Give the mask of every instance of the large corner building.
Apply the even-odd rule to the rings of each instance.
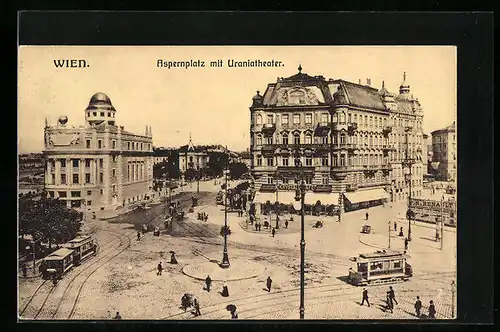
[[[76,127],[67,124],[68,120],[67,116],[61,116],[56,125],[50,126],[45,122],[45,144],[44,155],[46,160],[45,179],[45,187],[49,195],[66,201],[68,207],[79,208],[85,208],[89,210],[108,210],[149,199],[152,194],[153,170],[153,151],[151,127],[146,126],[145,135],[134,134],[124,130],[124,126],[118,126],[116,122],[116,111],[109,97],[103,93],[96,93],[91,98],[88,106],[85,110],[85,125]]]
[[[255,182],[256,195],[253,202],[261,203],[278,201],[284,204],[292,203],[296,186],[302,173],[308,190],[304,200],[307,205],[315,205],[319,201],[324,207],[333,205],[345,211],[381,204],[386,201],[405,201],[408,197],[410,187],[401,163],[407,158],[412,160],[412,197],[419,197],[422,193],[422,178],[426,168],[422,161],[424,139],[422,129],[423,114],[419,101],[411,95],[405,74],[398,94],[390,93],[383,84],[380,89],[339,79],[326,79],[322,76],[311,76],[303,73],[300,66],[297,74],[287,78],[278,78],[275,83],[269,83],[262,96],[258,90],[250,108],[251,162],[251,172]],[[301,169],[294,166],[295,157],[299,158],[302,165]]]

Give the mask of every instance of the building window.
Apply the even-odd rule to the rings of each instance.
[[[312,177],[310,176],[306,176],[305,179],[305,183],[308,184],[312,184]]]
[[[55,184],[55,175],[53,172],[51,175],[51,184]]]
[[[294,144],[298,145],[299,143],[300,145],[300,136],[299,134],[295,134],[294,137]]]
[[[116,141],[113,140],[112,143],[112,149],[116,149]]]
[[[308,124],[312,124],[312,114],[309,113],[305,115],[305,123]]]
[[[98,140],[98,148],[101,149],[102,147],[102,140]]]
[[[100,173],[99,180],[100,178],[100,183],[103,183],[103,173]]]
[[[115,156],[117,155],[113,155],[112,157],[112,161],[115,162],[116,162],[117,157]]]
[[[61,174],[61,182],[62,184],[66,184],[66,174]]]
[[[324,144],[328,144],[328,136],[323,136],[322,139],[322,143]]]
[[[99,161],[99,164],[100,168],[103,168],[103,161],[102,157]]]
[[[90,149],[91,147],[91,140],[86,140],[86,148]]]
[[[85,159],[85,167],[90,167],[91,163],[91,160],[89,159]]]
[[[321,123],[323,126],[327,125],[328,121],[328,114],[326,113],[322,113],[321,116]]]
[[[340,166],[346,166],[345,155],[341,154],[340,157]]]
[[[300,115],[298,114],[294,114],[293,117],[293,124],[295,125],[299,125],[300,123]]]
[[[354,114],[354,123],[357,123],[358,122],[358,118],[357,114]]]
[[[115,177],[116,175],[116,169],[112,169],[112,177]]]
[[[103,189],[100,189],[100,195],[103,195]]]
[[[267,158],[267,166],[273,166],[273,158]]]
[[[89,190],[87,192],[87,196],[91,196],[92,192],[93,191]]]
[[[127,150],[130,150],[130,142],[127,142]]]
[[[281,120],[282,124],[283,125],[288,125],[289,121],[289,118],[287,114],[284,115],[283,114]]]
[[[342,112],[338,115],[340,115],[339,118],[340,122],[339,120],[339,123],[345,123],[346,121],[345,114],[346,113]]]
[[[322,159],[322,166],[329,166],[328,163],[328,156],[323,156]]]
[[[90,173],[86,173],[85,176],[85,183],[87,184],[91,182],[91,177]]]
[[[65,198],[67,197],[67,193],[64,191],[60,191],[59,190],[58,195],[60,198]]]
[[[267,144],[273,144],[273,137],[271,136],[272,137],[267,137]]]
[[[71,183],[76,184],[80,183],[79,182],[79,175],[77,174],[73,174],[73,182]]]
[[[261,115],[257,115],[256,118],[256,123],[257,125],[261,125],[262,123],[262,117]]]
[[[273,115],[267,115],[267,124],[273,124]]]
[[[305,138],[305,144],[311,144],[312,142],[312,136],[310,135],[306,135]]]
[[[61,168],[65,168],[66,166],[66,160],[62,159],[60,161],[60,166]]]
[[[350,114],[348,114],[348,123],[352,123],[352,115]]]
[[[367,127],[368,125],[368,116],[365,115],[364,118],[364,126]]]
[[[71,197],[81,197],[81,195],[80,191],[71,191]]]
[[[257,166],[262,166],[262,157],[261,156],[257,156]]]
[[[268,184],[273,184],[273,178],[269,176],[268,175],[267,180]]]
[[[340,144],[345,144],[346,142],[346,136],[343,134],[341,134],[340,137]]]
[[[288,145],[288,134],[283,134],[282,139],[282,144],[287,145]]]
[[[322,180],[322,184],[324,185],[328,185],[329,183],[329,176],[327,175],[323,175]]]
[[[93,116],[97,116],[97,112],[93,112]]]
[[[262,145],[262,138],[261,136],[257,136],[256,141],[256,145],[258,146]]]
[[[312,166],[312,157],[310,156],[306,156],[305,161],[306,166]]]
[[[78,168],[79,166],[79,160],[77,159],[73,159],[72,162],[73,168]]]
[[[289,159],[287,157],[283,157],[282,160],[282,165],[285,166],[289,166],[288,161],[289,163]]]

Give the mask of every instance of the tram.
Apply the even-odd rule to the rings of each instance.
[[[385,250],[381,250],[371,253],[360,254],[358,257],[353,257],[351,261],[355,262],[355,269],[351,268],[349,270],[348,282],[353,285],[358,286],[406,281],[413,275],[412,267],[407,261],[408,255],[399,251]]]
[[[76,267],[81,264],[81,262],[93,255],[95,255],[97,250],[97,246],[94,240],[91,236],[80,236],[63,245],[63,247],[70,249],[74,251],[73,258],[73,263]]]
[[[66,248],[60,248],[49,255],[43,259],[41,269],[43,279],[50,279],[54,278],[59,279],[70,270],[74,267],[73,258],[73,250]]]

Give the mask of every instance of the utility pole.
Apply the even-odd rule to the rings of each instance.
[[[455,318],[455,296],[456,288],[455,281],[452,281],[451,283],[452,301],[452,318]]]
[[[279,206],[278,193],[278,189],[276,186],[276,202],[275,207],[276,211],[276,222],[275,229],[279,229],[279,222],[278,224],[279,216]]]
[[[409,169],[409,180],[407,177],[408,185],[409,183],[408,204],[407,216],[408,222],[408,238],[407,236],[408,241],[411,241],[411,208],[412,186],[412,167],[414,163],[414,161],[409,155],[409,147],[408,136],[410,131],[411,133],[411,127],[407,127],[405,128],[406,138],[406,144],[405,159],[402,164],[403,167],[408,167]]]
[[[226,164],[225,177],[225,188],[226,194],[225,192],[224,209],[224,238],[223,257],[222,262],[219,266],[223,268],[228,268],[230,265],[228,254],[227,245],[227,212],[228,190],[228,185],[227,176],[228,170]]]
[[[305,277],[305,255],[304,222],[304,218],[305,192],[306,188],[305,184],[302,164],[299,155],[299,148],[297,147],[295,162],[295,167],[300,170],[300,184],[297,189],[295,198],[296,202],[300,200],[301,216],[301,225],[300,256],[301,257],[300,264],[300,304],[299,311],[300,319],[303,320],[305,315],[304,299]]]

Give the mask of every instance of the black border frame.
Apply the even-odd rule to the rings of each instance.
[[[17,43],[36,45],[406,45],[457,45],[458,73],[458,147],[459,151],[458,180],[458,276],[458,320],[452,324],[488,324],[493,322],[493,138],[493,13],[446,13],[360,12],[356,13],[320,12],[119,12],[72,12],[24,11],[18,13],[19,34]],[[375,329],[373,322],[392,325],[399,330],[403,324],[414,324],[411,328],[421,328],[413,321],[385,321],[327,321],[328,324],[354,324]],[[300,327],[301,322],[256,321],[245,324],[272,327]],[[91,324],[92,329],[124,328],[122,322]],[[429,327],[451,327],[449,322],[421,322],[417,324]],[[46,325],[49,330],[72,328],[75,323],[64,323]],[[138,321],[140,325],[132,325],[143,330],[146,322],[158,326],[158,322]],[[198,326],[167,322],[172,329],[172,323],[176,324],[182,329]],[[246,328],[241,321],[223,323],[228,326],[236,323],[238,328]],[[15,195],[7,196],[12,207],[17,205]],[[324,321],[305,321],[309,324],[325,325]],[[33,323],[21,323],[24,328],[31,329]],[[222,327],[219,322],[204,323],[213,326]],[[14,301],[13,317],[17,317],[17,309]],[[18,185],[12,175],[14,192]],[[17,161],[12,167],[17,171]],[[12,123],[12,128],[16,128],[17,123]]]

